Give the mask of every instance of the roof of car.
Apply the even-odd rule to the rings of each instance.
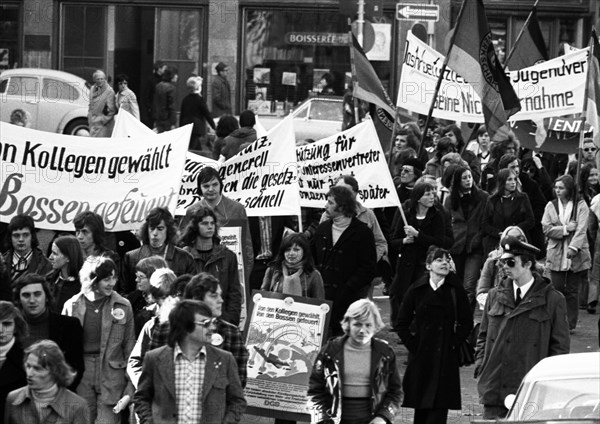
[[[587,353],[577,353],[553,356],[544,359],[534,366],[524,378],[524,382],[544,380],[551,380],[559,378],[574,378],[590,376],[600,376],[600,352],[589,352]]]
[[[14,69],[9,69],[2,72],[1,75],[3,77],[14,75],[37,76],[45,76],[58,78],[69,81],[85,83],[84,79],[76,75],[62,71],[50,69],[42,68],[18,68]]]

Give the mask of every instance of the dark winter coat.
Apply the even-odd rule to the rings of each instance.
[[[164,258],[171,270],[178,276],[185,274],[194,274],[196,266],[194,260],[190,254],[182,249],[171,244],[167,244],[166,250]],[[123,262],[123,277],[126,281],[123,287],[127,294],[135,289],[135,276],[137,263],[142,259],[149,257],[153,255],[148,245],[142,245],[142,246],[126,253]]]
[[[404,377],[403,386],[405,397],[402,406],[418,409],[438,408],[443,409],[461,409],[460,377],[457,348],[469,335],[473,327],[473,321],[466,293],[455,274],[449,274],[440,288],[434,291],[429,284],[428,272],[410,287],[404,297],[394,327],[409,351],[408,364]],[[452,295],[452,289],[455,293],[457,320],[455,316]],[[456,333],[454,329],[455,319],[457,323]]]
[[[237,258],[235,253],[224,246],[220,244],[215,244],[209,258],[204,262],[195,248],[187,246],[182,249],[191,254],[194,260],[196,266],[194,274],[202,272],[206,272],[217,278],[222,291],[223,305],[221,318],[235,325],[239,325],[240,319],[242,296],[242,287],[239,280],[239,274]]]
[[[496,248],[500,240],[500,233],[509,226],[519,226],[529,237],[529,231],[534,227],[534,216],[528,196],[523,192],[515,191],[511,197],[507,198],[497,194],[490,197],[487,203],[483,217],[481,231],[484,237],[483,241],[484,255],[488,255],[492,250]],[[509,213],[504,213],[505,202],[510,202],[506,204]]]
[[[241,146],[245,144],[254,142],[257,138],[257,134],[254,128],[243,127],[233,131],[230,135],[225,138],[225,144],[221,151],[221,155],[224,156],[226,160],[229,159],[237,154],[242,150]]]
[[[344,374],[344,360],[343,347],[348,337],[344,336],[330,340],[318,355],[309,380],[309,386],[307,394],[313,422],[320,422],[331,418],[335,423],[339,423],[342,415],[342,378]],[[395,415],[399,409],[402,396],[400,375],[396,363],[396,357],[394,351],[385,341],[373,338],[371,342],[371,401],[373,417],[379,416],[385,419],[388,423],[393,423]]]
[[[315,262],[315,266],[322,275],[327,300],[333,301],[332,314],[330,320],[331,325],[338,325],[349,305],[355,301],[367,296],[368,290],[375,275],[376,265],[376,253],[373,233],[366,224],[353,217],[350,224],[340,236],[334,246],[332,239],[332,220],[327,220],[318,226],[311,241],[311,249]]]
[[[209,111],[205,100],[199,93],[191,93],[183,98],[180,110],[180,121],[179,125],[182,126],[189,124],[193,124],[192,135],[202,136],[206,135],[206,124],[208,123],[212,129],[215,129],[215,124]]]
[[[12,347],[8,352],[6,359],[0,368],[0,417],[4,418],[6,399],[9,393],[22,387],[27,385],[26,375],[23,366],[23,350],[18,340],[17,339]]]
[[[216,75],[213,79],[211,84],[212,104],[212,116],[216,118],[226,114],[232,114],[231,97],[231,90],[229,82],[226,78],[220,75]]]
[[[465,217],[464,211],[461,205],[456,209],[452,208],[451,202],[451,198],[447,197],[444,203],[444,206],[451,216],[454,242],[450,250],[451,254],[460,254],[464,253],[469,254],[476,253],[483,254],[482,244],[481,223],[489,195],[485,192],[477,187],[473,187],[471,191],[471,200],[468,205],[468,212]]]
[[[569,353],[570,345],[570,338],[566,312],[566,303],[563,295],[556,290],[548,280],[534,273],[535,281],[519,305],[515,306],[513,280],[508,278],[500,282],[499,286],[490,290],[485,307],[478,337],[476,352],[476,366],[481,369],[478,385],[480,403],[486,405],[503,405],[505,397],[516,392],[522,379],[531,368],[545,357]]]
[[[39,248],[34,248],[33,251],[30,263],[25,271],[17,276],[12,278],[13,282],[17,278],[26,274],[33,273],[43,276],[50,272],[52,270],[52,266],[49,260],[43,253]],[[5,253],[3,255],[4,262],[10,274],[11,271],[14,250],[10,249]]]
[[[427,251],[432,245],[449,249],[453,244],[453,238],[450,220],[446,219],[443,207],[431,206],[423,220],[417,220],[416,214],[411,207],[410,199],[403,206],[407,223],[419,231],[418,236],[412,244],[403,244],[402,240],[406,237],[402,220],[396,227],[391,242],[392,246],[400,253],[400,257],[397,261],[396,272],[396,278],[392,287],[393,297],[404,293],[410,284],[418,279],[425,270],[425,262]]]
[[[176,103],[176,91],[175,86],[170,82],[162,81],[156,85],[153,100],[153,117],[156,123],[164,126],[169,125],[174,126],[177,122],[177,116],[175,107]]]

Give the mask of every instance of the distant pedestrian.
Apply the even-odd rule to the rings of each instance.
[[[176,91],[175,84],[178,78],[177,69],[168,67],[164,72],[160,83],[156,87],[153,100],[153,115],[156,131],[161,133],[175,128],[177,121],[177,116],[175,107],[176,103]]]
[[[113,90],[107,82],[105,73],[101,70],[96,70],[93,75],[94,84],[90,91],[90,99],[88,115],[88,119],[91,137],[111,137],[114,125],[114,116],[116,112],[115,94]]]
[[[141,108],[141,117],[144,124],[150,128],[154,128],[154,123],[153,102],[156,85],[161,82],[162,75],[168,66],[161,60],[159,60],[154,63],[153,72],[146,82],[143,92]]]
[[[240,115],[239,122],[240,128],[234,131],[228,136],[225,139],[225,144],[221,152],[219,159],[222,162],[236,155],[248,145],[257,139],[257,134],[254,126],[256,123],[256,119],[253,112],[249,110],[245,110]]]
[[[137,99],[135,94],[132,90],[128,88],[128,76],[124,74],[119,74],[116,79],[116,82],[118,86],[118,92],[116,96],[116,101],[117,109],[119,110],[123,109],[131,114],[139,120],[140,118],[140,113],[138,104]]]
[[[202,77],[196,76],[190,76],[187,81],[187,87],[191,92],[182,100],[180,118],[180,127],[191,123],[193,126],[188,149],[198,151],[202,150],[202,140],[206,141],[207,149],[211,149],[209,143],[206,137],[207,131],[206,125],[208,124],[214,131],[216,127],[205,100],[202,94],[202,85],[203,81]]]
[[[235,116],[229,115],[224,115],[220,117],[216,127],[216,134],[217,138],[214,143],[212,148],[213,153],[212,158],[218,160],[220,156],[222,150],[225,144],[225,138],[239,128],[239,124]]]
[[[232,114],[231,95],[231,88],[227,76],[229,72],[229,68],[224,62],[219,62],[216,66],[215,71],[216,69],[217,74],[213,79],[211,86],[212,93],[212,116],[215,118],[219,117],[225,114]]]

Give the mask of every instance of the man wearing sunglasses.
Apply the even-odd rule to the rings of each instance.
[[[509,394],[515,394],[523,377],[538,362],[545,357],[569,353],[570,339],[566,311],[566,303],[563,295],[553,288],[549,280],[532,271],[535,266],[535,258],[539,249],[512,236],[507,236],[500,241],[503,252],[500,261],[507,276],[496,288],[490,290],[484,310],[477,343],[475,378],[479,377],[478,388],[480,401],[484,406],[483,419],[503,418],[508,411],[504,406],[504,399]]]
[[[142,424],[149,423],[164,423],[168,424],[185,423],[238,423],[247,407],[234,358],[231,353],[211,346],[211,342],[215,321],[210,307],[203,302],[192,300],[183,300],[177,304],[169,314],[170,331],[168,337],[168,345],[148,352],[144,359],[144,365],[135,396],[135,410]]]

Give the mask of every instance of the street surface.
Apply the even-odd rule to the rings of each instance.
[[[461,368],[462,411],[449,411],[448,423],[468,423],[475,419],[481,420],[482,406],[478,403],[477,382],[473,377],[474,366]],[[571,337],[571,353],[578,353],[598,351],[598,323],[599,315],[590,315],[584,310],[580,310],[578,326],[575,332]],[[397,335],[390,331],[389,325],[376,336],[389,342],[396,352],[397,356],[397,362],[400,367],[400,373],[403,377],[408,353],[404,346],[398,343],[399,339]],[[375,288],[374,295],[374,300],[381,310],[384,322],[388,323],[390,310],[388,297],[381,295],[381,286]],[[413,418],[413,409],[402,408],[394,423],[411,423]],[[246,415],[242,419],[242,423],[263,424],[272,424],[274,420],[270,418]],[[477,310],[475,319],[480,320],[480,312]]]

